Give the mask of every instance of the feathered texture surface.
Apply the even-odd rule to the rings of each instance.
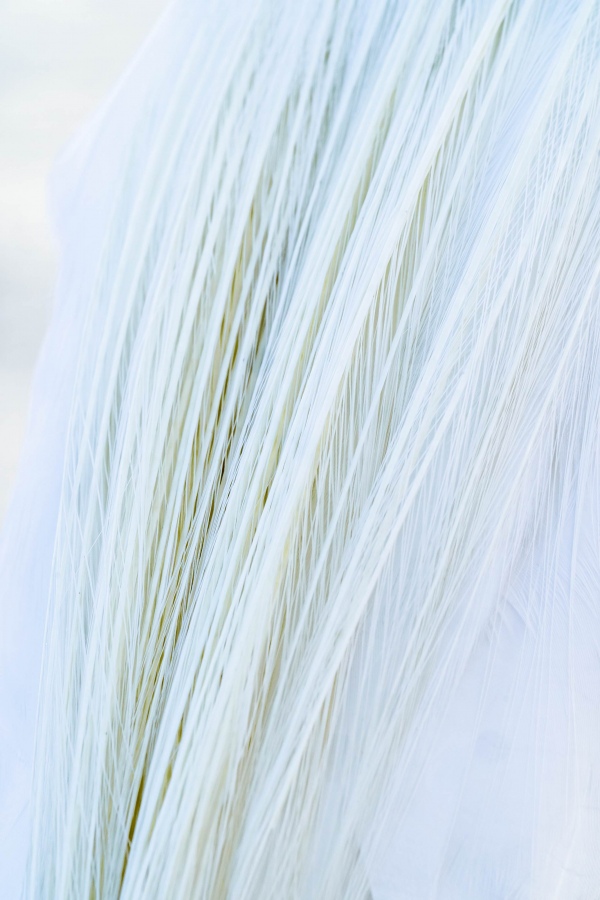
[[[27,894],[31,898],[204,898],[212,900],[462,898],[597,900],[600,895],[600,257],[600,4],[595,0],[394,0],[226,0],[176,5],[72,158],[60,216],[67,246],[62,289],[80,311],[71,335],[77,358],[55,543],[38,728]]]

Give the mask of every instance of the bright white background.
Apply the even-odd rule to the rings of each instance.
[[[55,156],[85,118],[94,110],[128,62],[166,5],[166,0],[0,0],[0,524],[4,515],[14,478],[27,417],[32,371],[50,314],[57,253],[46,203],[46,182]]]

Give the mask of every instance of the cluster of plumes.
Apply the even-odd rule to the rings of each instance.
[[[600,399],[600,8],[597,2],[529,0],[263,0],[175,6],[107,108],[102,122],[120,155],[100,262],[88,295],[69,432],[51,590],[38,735],[28,896],[80,898],[324,898],[383,898],[389,853],[410,896],[517,896],[593,898],[588,859],[599,856],[590,825],[600,797],[598,703],[598,418]],[[477,654],[483,660],[473,697],[464,699],[465,767],[445,772],[447,792],[430,776],[431,797],[414,802],[433,767],[427,753]],[[498,689],[506,695],[488,750],[519,785],[513,812],[498,812],[506,785],[473,783],[489,697]],[[389,850],[398,815],[413,838]],[[418,819],[430,803],[432,817],[420,844]],[[124,108],[131,120],[126,141],[120,131]]]

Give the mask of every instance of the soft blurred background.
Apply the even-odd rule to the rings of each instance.
[[[0,525],[5,514],[16,470],[26,422],[33,368],[51,311],[53,287],[57,265],[57,250],[47,209],[46,184],[54,158],[77,128],[96,107],[127,64],[167,4],[165,0],[0,0]]]

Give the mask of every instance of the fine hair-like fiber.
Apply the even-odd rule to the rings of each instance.
[[[77,343],[44,648],[26,894],[30,898],[195,898],[341,900],[391,897],[597,899],[600,850],[599,574],[600,234],[600,5],[594,0],[294,0],[228,0],[174,5],[104,108],[72,150],[55,201],[65,249],[61,288],[81,309],[71,340]]]

